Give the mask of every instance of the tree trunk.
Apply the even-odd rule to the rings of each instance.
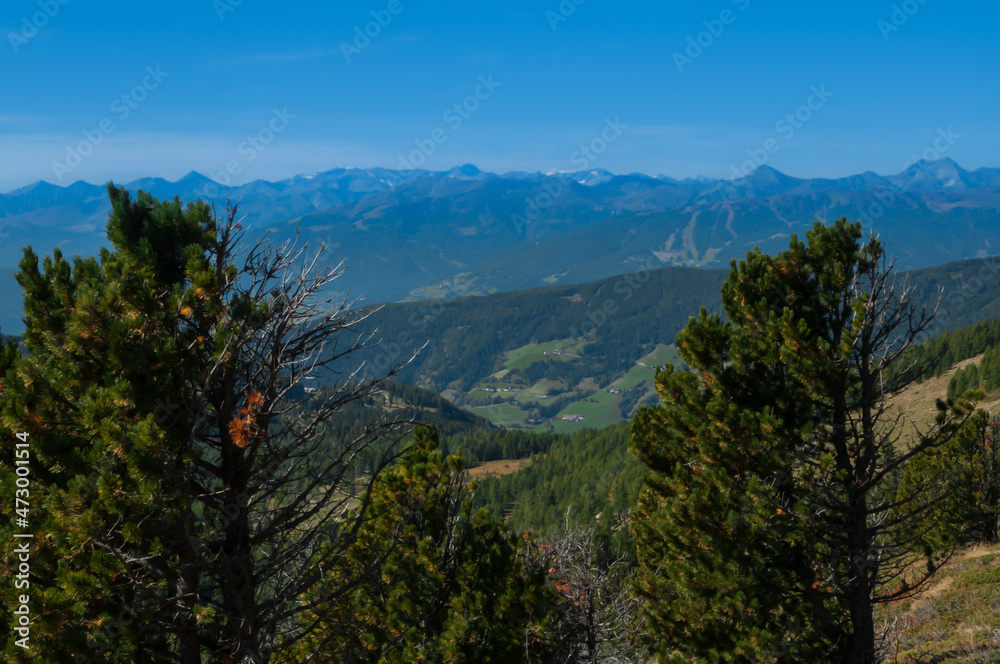
[[[844,651],[843,664],[875,664],[875,629],[870,584],[870,550],[865,495],[859,490],[856,495],[851,496],[851,510],[848,537],[849,573],[851,577],[847,589],[847,605],[850,616],[850,627],[849,644]]]
[[[182,512],[181,531],[182,539],[177,545],[178,575],[175,588],[177,602],[182,608],[178,617],[179,624],[178,641],[178,661],[182,664],[201,664],[201,642],[198,623],[195,613],[195,608],[197,604],[200,578],[197,551],[193,548],[194,524],[194,515],[187,509]],[[179,474],[183,479],[178,481],[184,483],[188,482],[182,469]]]
[[[255,612],[255,593],[256,587],[245,507],[242,507],[237,527],[232,528],[233,546],[229,546],[231,538],[227,537],[227,553],[230,557],[226,567],[225,575],[231,582],[224,601],[231,626],[230,634],[238,638],[234,660],[241,663],[266,664],[267,658],[260,650],[259,635]]]
[[[194,608],[197,598],[198,574],[192,565],[185,565],[177,582],[176,592],[183,609],[184,617],[178,636],[179,644],[178,661],[182,664],[201,664],[201,647],[198,626],[194,613]]]
[[[848,441],[851,460],[846,478],[847,506],[847,559],[849,563],[846,598],[850,617],[850,641],[845,652],[844,664],[875,664],[875,631],[873,611],[873,585],[878,573],[878,561],[873,550],[873,534],[869,527],[868,488],[877,467],[878,455],[873,408],[881,396],[878,381],[879,374],[871,369],[875,350],[871,344],[870,333],[860,336],[860,359],[856,362],[860,381],[860,419]],[[850,391],[846,384],[843,391],[845,395]]]
[[[228,520],[223,547],[223,604],[229,627],[227,631],[234,662],[260,664],[265,664],[269,658],[261,651],[255,604],[256,586],[250,534],[248,485],[249,481],[248,463],[242,450],[233,445],[229,445],[228,453],[224,453],[224,472],[230,487],[230,501],[226,508]]]

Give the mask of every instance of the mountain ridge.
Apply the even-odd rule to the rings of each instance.
[[[350,269],[337,285],[337,294],[364,293],[368,301],[398,301],[515,290],[556,283],[580,283],[631,271],[641,264],[722,268],[755,246],[770,252],[786,247],[789,234],[805,232],[815,220],[858,219],[887,242],[902,269],[914,269],[995,253],[990,239],[1000,215],[1000,167],[966,170],[948,158],[930,162],[918,161],[896,174],[881,176],[870,171],[841,178],[795,178],[766,165],[737,180],[620,174],[597,168],[572,173],[486,172],[469,163],[445,171],[339,168],[319,173],[300,174],[274,182],[259,180],[226,188],[193,170],[173,183],[158,177],[141,178],[123,185],[132,192],[140,188],[159,198],[203,199],[222,211],[229,200],[238,202],[249,242],[268,234],[273,241],[327,245],[331,264],[346,259]],[[109,208],[105,187],[78,181],[63,187],[40,181],[0,196],[0,271],[13,274],[26,244],[45,255],[58,246],[65,255],[93,256],[107,243],[104,228]],[[0,323],[15,332],[18,326],[9,314]]]
[[[681,180],[662,174],[655,176],[637,172],[613,173],[602,168],[579,171],[509,171],[502,173],[484,171],[469,162],[446,170],[412,169],[406,171],[376,167],[370,168],[338,167],[320,173],[296,174],[284,179],[272,181],[258,179],[241,185],[224,185],[193,169],[173,182],[157,176],[145,176],[123,184],[129,190],[140,188],[155,194],[149,184],[154,184],[158,188],[171,185],[183,198],[183,193],[212,197],[213,191],[232,193],[259,183],[266,183],[284,189],[299,184],[303,181],[321,183],[333,177],[363,174],[370,178],[378,178],[400,182],[427,175],[463,180],[555,178],[569,178],[585,186],[596,186],[617,178],[640,178],[661,184],[692,187],[712,183],[744,183],[748,181],[762,184],[783,181],[787,183],[851,183],[861,178],[892,182],[901,188],[914,187],[932,175],[940,179],[945,177],[944,173],[959,177],[964,188],[1000,187],[1000,168],[982,167],[968,172],[949,157],[931,161],[920,159],[896,174],[880,175],[870,171],[837,178],[801,178],[789,175],[764,163],[746,175],[736,179],[716,178],[706,176],[688,177]],[[52,191],[77,191],[88,188],[89,193],[102,193],[105,186],[78,180],[66,185],[53,184],[43,179],[0,194],[0,200],[18,197],[42,188]],[[185,190],[177,185],[195,183],[202,191]],[[758,196],[765,192],[757,191],[752,194]]]

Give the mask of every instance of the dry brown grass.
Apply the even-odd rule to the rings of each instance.
[[[531,459],[518,459],[516,460],[502,460],[487,462],[471,468],[468,468],[467,472],[470,480],[481,479],[488,476],[500,476],[514,473],[524,467]]]
[[[905,416],[905,429],[902,434],[901,441],[905,447],[914,436],[914,427],[925,432],[933,426],[935,417],[938,411],[935,405],[937,399],[946,397],[948,384],[952,377],[957,371],[980,361],[983,355],[961,361],[940,376],[931,378],[921,383],[915,383],[889,398],[890,414],[901,410]],[[1000,395],[991,394],[978,406],[992,413],[1000,412]]]
[[[929,662],[956,664],[983,664],[1000,662],[1000,545],[979,545],[961,552],[950,560],[936,575],[931,585],[915,597],[877,609],[877,618],[891,626],[888,633],[890,649],[886,661],[895,664],[923,664]]]
[[[977,545],[959,552],[937,573],[929,586],[911,598],[880,607],[877,611],[878,619],[888,626],[889,646],[886,661],[895,664],[923,664],[931,662],[955,664],[1000,664],[1000,545]],[[948,383],[957,371],[981,360],[982,355],[960,362],[942,375],[908,387],[890,399],[890,408],[904,414],[905,428],[900,443],[907,447],[917,430],[926,431],[932,427],[937,414],[936,399],[946,398]],[[1000,412],[1000,394],[993,393],[978,406],[992,413]]]

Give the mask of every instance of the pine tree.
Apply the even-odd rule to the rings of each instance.
[[[962,404],[943,410],[935,425],[907,450],[896,449],[902,423],[886,407],[886,376],[893,375],[894,364],[929,324],[933,314],[913,310],[905,284],[897,284],[877,238],[862,244],[860,225],[840,221],[828,227],[818,223],[807,235],[808,245],[793,236],[789,250],[771,258],[755,249],[733,267],[721,295],[727,320],[702,313],[678,336],[678,348],[690,371],[665,370],[656,377],[662,405],[642,412],[634,422],[631,446],[653,472],[633,520],[640,561],[638,591],[646,600],[646,616],[661,659],[683,661],[817,661],[874,662],[876,651],[873,605],[910,594],[924,584],[941,560],[927,559],[927,573],[898,586],[900,575],[926,552],[907,537],[903,523],[918,518],[929,504],[913,505],[901,520],[885,518],[895,506],[894,486],[908,462],[946,443],[970,412]]]
[[[525,653],[525,637],[539,608],[545,605],[544,578],[539,572],[525,569],[520,540],[482,510],[473,514],[470,492],[476,487],[464,488],[465,476],[461,455],[442,456],[436,432],[422,427],[414,433],[414,444],[403,455],[397,465],[383,472],[368,493],[367,517],[347,553],[325,572],[330,584],[319,584],[306,598],[314,610],[303,616],[303,624],[312,636],[302,643],[297,657],[326,662],[439,662],[447,664],[522,661]],[[355,590],[334,603],[329,592],[346,584]]]
[[[921,517],[911,522],[911,537],[931,550],[948,551],[954,546],[979,542],[993,544],[1000,542],[1000,421],[980,409],[947,444],[915,459],[906,469],[900,482],[897,512],[905,513],[912,510],[914,505],[929,504]]]
[[[37,608],[35,661],[111,660],[268,662],[297,622],[300,595],[319,581],[322,569],[348,545],[352,524],[334,524],[334,518],[356,494],[354,460],[396,424],[378,425],[346,439],[323,435],[343,405],[368,395],[379,380],[359,382],[351,374],[351,356],[369,336],[361,328],[368,312],[353,310],[351,301],[323,299],[323,292],[343,269],[306,261],[296,246],[244,245],[234,207],[221,223],[206,204],[156,200],[141,191],[134,201],[125,190],[108,185],[112,208],[107,231],[112,246],[95,259],[68,261],[56,250],[41,262],[27,249],[17,278],[25,293],[26,356],[14,360],[5,377],[2,408],[4,432],[27,431],[32,442],[35,502],[32,602]],[[295,398],[308,374],[337,375],[321,398],[302,401]]]

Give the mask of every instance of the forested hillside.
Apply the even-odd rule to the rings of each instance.
[[[629,427],[620,424],[601,429],[583,431],[570,435],[528,437],[524,440],[539,440],[545,443],[511,448],[513,453],[503,458],[518,459],[523,452],[531,453],[530,464],[512,474],[487,478],[481,482],[475,499],[495,516],[504,516],[516,530],[536,529],[542,532],[553,532],[564,526],[593,526],[607,542],[613,533],[615,542],[631,542],[627,528],[622,528],[623,514],[632,508],[646,470],[628,449]],[[1000,369],[996,365],[1000,356],[1000,324],[999,320],[988,320],[942,334],[915,347],[904,359],[910,376],[932,377],[953,368],[956,363],[986,352],[983,362],[958,372],[950,381],[947,397],[953,398],[966,389],[981,387],[991,390],[1000,389]],[[456,448],[462,445],[463,435],[446,439]],[[903,413],[908,420],[920,419],[915,409]],[[924,408],[926,404],[906,399],[904,394],[904,401],[914,408]]]
[[[517,530],[534,529],[550,534],[566,525],[592,527],[605,538],[615,532],[627,537],[627,519],[646,473],[645,467],[628,451],[629,424],[623,423],[605,429],[581,431],[571,435],[560,435],[553,440],[544,454],[534,454],[526,467],[511,475],[486,478],[481,483],[475,499],[494,515],[506,517],[510,525]]]
[[[669,268],[643,271],[575,286],[555,286],[508,293],[421,302],[385,305],[371,319],[372,328],[377,327],[380,344],[370,356],[373,371],[410,356],[414,350],[428,344],[415,361],[398,375],[400,380],[428,387],[439,393],[449,389],[465,392],[498,368],[503,353],[528,345],[558,340],[574,340],[587,342],[582,354],[590,375],[606,380],[623,372],[658,343],[670,343],[692,314],[704,305],[716,311],[715,299],[726,272],[684,268]]]
[[[973,325],[948,331],[915,347],[907,354],[902,376],[904,380],[916,379],[921,380],[931,376],[938,376],[959,362],[979,355],[1000,343],[1000,319],[985,315]]]
[[[433,392],[391,380],[381,382],[379,389],[363,398],[343,405],[333,423],[335,428],[350,435],[389,417],[405,419],[436,426],[441,435],[449,435],[474,428],[493,428],[490,421],[457,407],[446,399]],[[318,401],[331,396],[331,388],[317,381],[307,381],[296,397]]]
[[[989,393],[1000,389],[1000,347],[995,342],[984,352],[980,361],[958,371],[949,382],[947,394],[949,398],[955,398],[969,389],[982,389]]]
[[[570,432],[592,426],[602,426],[631,417],[639,403],[647,403],[653,397],[651,368],[676,361],[676,353],[667,349],[689,318],[705,306],[709,312],[719,311],[716,299],[726,272],[673,267],[651,270],[641,269],[632,274],[575,286],[556,286],[484,296],[385,305],[367,321],[379,344],[365,353],[366,370],[372,373],[409,360],[417,349],[421,352],[397,375],[399,380],[431,389],[503,426]],[[931,340],[948,331],[1000,315],[1000,263],[994,258],[983,258],[900,274],[895,287],[909,289],[914,304],[939,309],[936,319],[920,340]],[[948,367],[964,336],[953,341],[944,339],[915,359],[914,372]]]
[[[440,393],[448,389],[465,391],[500,367],[503,353],[525,346],[557,340],[585,341],[582,358],[590,364],[591,376],[614,377],[659,343],[670,344],[690,317],[704,307],[718,312],[717,293],[728,272],[669,267],[573,286],[556,286],[484,296],[385,305],[370,319],[382,343],[373,355],[376,368],[409,356],[427,342],[428,346],[398,377],[404,381],[427,386]],[[912,288],[914,303],[934,307],[942,290],[939,313],[926,337],[930,339],[951,330],[1000,317],[1000,260],[986,257],[900,274],[898,286]]]
[[[939,376],[960,362],[981,356],[978,361],[960,369],[950,378],[947,389],[947,398],[955,398],[969,389],[981,389],[991,392],[1000,388],[1000,319],[989,319],[985,318],[973,325],[946,332],[915,347],[907,355],[898,379],[904,382],[914,379],[921,380],[934,376]]]

